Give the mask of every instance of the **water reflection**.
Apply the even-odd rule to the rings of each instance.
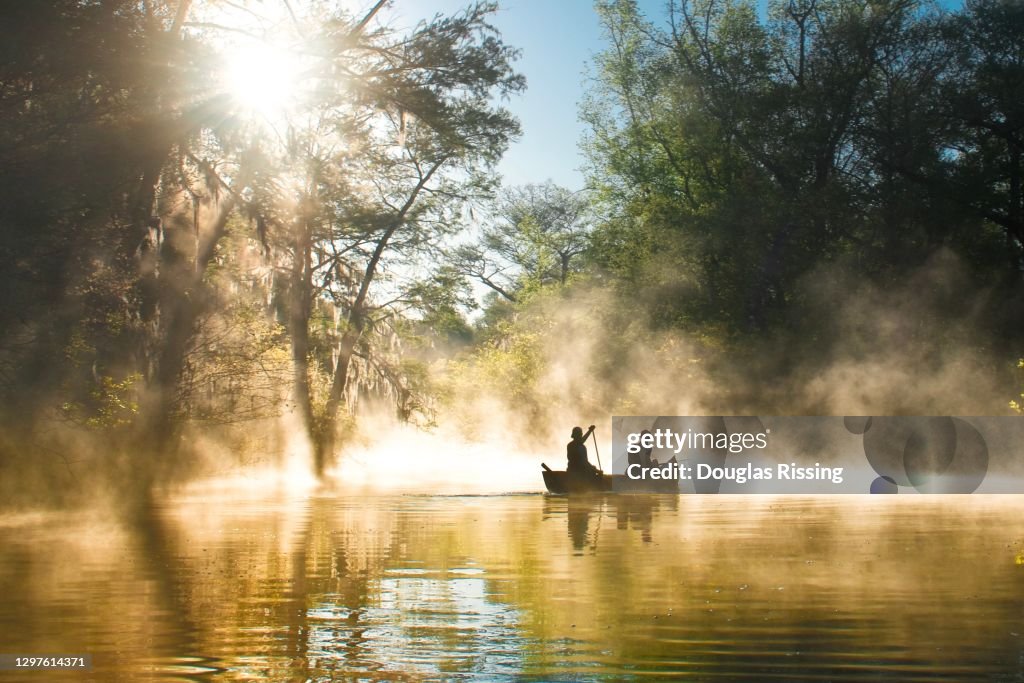
[[[590,545],[590,535],[589,531],[590,521],[595,511],[599,511],[600,501],[590,496],[580,496],[566,500],[567,509],[566,514],[568,531],[574,550],[581,551]],[[596,532],[594,538],[596,544]]]
[[[592,494],[565,497],[561,496],[546,497],[543,509],[543,519],[561,516],[566,516],[568,534],[574,549],[580,553],[587,550],[595,553],[598,534],[604,519],[609,518],[614,519],[615,528],[619,530],[634,530],[638,532],[642,541],[649,544],[652,540],[652,529],[655,513],[660,510],[678,511],[679,495],[632,494],[618,495]]]
[[[184,500],[152,507],[129,522],[62,514],[10,520],[1,527],[0,636],[9,652],[88,652],[94,654],[95,671],[19,678],[2,673],[3,680],[226,680],[281,681],[373,680],[632,680],[646,678],[852,680],[1019,680],[1024,678],[1024,523],[1018,501],[982,497],[903,500],[644,496],[316,497],[262,501]]]

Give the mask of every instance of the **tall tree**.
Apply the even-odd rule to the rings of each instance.
[[[694,319],[724,322],[734,330],[761,331],[780,319],[802,298],[798,283],[811,268],[872,244],[874,258],[860,261],[866,271],[884,270],[883,263],[912,266],[943,240],[943,228],[929,224],[942,202],[912,187],[895,162],[934,172],[940,154],[934,121],[898,98],[912,96],[927,101],[947,64],[931,14],[914,1],[846,2],[795,0],[770,4],[767,22],[760,19],[753,3],[730,0],[689,0],[671,3],[667,28],[658,29],[643,19],[632,1],[599,4],[610,46],[598,59],[597,90],[583,111],[593,130],[588,144],[594,164],[593,182],[602,189],[612,219],[595,237],[597,259],[631,278],[648,277],[665,322]],[[912,118],[898,118],[894,105]],[[913,68],[916,84],[905,72]]]
[[[322,101],[307,121],[290,120],[288,142],[274,176],[261,182],[258,213],[282,248],[282,303],[292,339],[296,403],[314,448],[316,471],[321,474],[333,457],[339,411],[353,397],[353,359],[360,356],[377,369],[371,338],[393,318],[395,305],[408,300],[397,281],[384,277],[387,268],[406,267],[453,229],[462,199],[483,191],[489,171],[519,127],[515,120],[491,100],[522,89],[524,80],[510,69],[516,51],[502,44],[486,19],[496,6],[481,2],[454,16],[421,24],[407,37],[372,25],[370,14],[343,32],[328,22],[319,39],[310,28],[301,39],[312,44],[337,42],[345,58],[331,60],[344,79],[347,98]],[[316,311],[328,306],[332,317],[319,340],[312,325]],[[328,390],[318,401],[311,384],[316,372],[326,373]],[[325,350],[318,358],[314,347]],[[390,382],[396,376],[382,372]]]
[[[210,398],[216,387],[241,387],[208,363],[226,363],[236,370],[262,363],[278,342],[272,322],[252,320],[257,302],[270,297],[289,333],[300,412],[316,448],[318,472],[334,449],[334,422],[352,390],[354,356],[396,382],[404,381],[382,363],[371,364],[374,334],[396,322],[405,287],[392,274],[417,259],[454,225],[460,197],[477,192],[519,125],[494,99],[520,91],[525,83],[510,67],[515,55],[486,20],[496,6],[481,2],[452,17],[436,17],[403,34],[382,21],[383,0],[356,17],[324,3],[251,7],[201,0],[103,1],[64,0],[38,7],[16,4],[2,8],[5,60],[0,70],[0,149],[3,207],[0,211],[0,280],[16,297],[0,306],[0,389],[8,399],[33,386],[21,413],[36,418],[53,406],[76,422],[133,438],[138,487],[144,489],[176,451],[186,421],[242,402]],[[329,389],[315,407],[313,386],[325,376]],[[276,406],[275,391],[263,384],[260,406]],[[263,338],[252,342],[229,330],[240,324]],[[237,414],[266,415],[250,401]],[[277,364],[265,376],[280,378]]]
[[[1024,109],[1024,4],[998,0],[974,0],[966,3],[965,11],[948,19],[946,28],[955,56],[944,82],[942,97],[947,104],[946,113],[956,124],[943,149],[943,156],[953,192],[961,203],[1003,231],[1007,269],[1014,280],[1019,280],[1024,270]]]
[[[516,302],[521,290],[553,284],[565,285],[572,274],[581,270],[580,258],[586,251],[593,221],[588,198],[583,191],[574,192],[550,182],[505,188],[490,204],[478,239],[451,250],[449,257],[453,268],[463,276],[481,283],[509,302]]]

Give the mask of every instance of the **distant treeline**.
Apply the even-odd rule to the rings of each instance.
[[[554,187],[534,186],[511,197],[534,210],[504,211],[461,269],[497,292],[483,322],[495,341],[477,353],[477,366],[508,391],[520,391],[548,373],[551,354],[534,336],[551,335],[563,349],[560,364],[588,362],[586,382],[563,381],[564,401],[597,419],[607,414],[662,414],[674,407],[728,414],[839,411],[1007,411],[1020,393],[1019,361],[1023,342],[1024,196],[1022,189],[1024,130],[1024,3],[1004,0],[970,0],[954,11],[916,0],[773,0],[764,14],[759,3],[728,0],[675,0],[656,16],[644,16],[632,0],[597,2],[606,45],[592,62],[590,90],[580,109],[589,130],[583,145],[589,162],[587,191],[558,197]],[[531,395],[536,418],[548,410],[560,391],[552,386],[545,396]],[[508,280],[488,254],[518,265],[518,280]],[[536,302],[536,291],[561,289],[562,305]],[[615,295],[587,300],[595,289]]]
[[[763,331],[804,311],[808,292],[800,282],[822,264],[841,264],[845,271],[886,286],[923,265],[941,249],[953,251],[979,283],[999,289],[999,298],[1017,297],[1024,266],[1024,196],[1022,192],[1024,129],[1024,3],[1001,0],[969,0],[960,12],[942,12],[933,4],[908,0],[782,0],[769,3],[767,18],[758,17],[755,3],[703,0],[673,3],[665,22],[647,22],[630,1],[599,3],[608,47],[596,60],[596,85],[583,113],[592,130],[587,143],[596,189],[609,214],[593,235],[594,262],[654,305],[659,322],[714,321],[737,331]],[[1018,333],[1020,318],[1005,321],[1003,333]]]

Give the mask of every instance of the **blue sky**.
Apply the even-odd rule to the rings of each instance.
[[[522,54],[515,67],[527,77],[528,91],[505,104],[520,118],[523,129],[522,139],[512,146],[501,163],[500,170],[507,184],[541,182],[549,178],[572,189],[579,189],[583,184],[582,174],[577,170],[583,163],[577,144],[584,129],[578,120],[577,106],[586,89],[584,70],[592,55],[601,49],[600,29],[592,0],[500,0],[500,9],[492,20],[506,43],[520,49]],[[396,0],[392,12],[400,24],[411,24],[434,13],[449,14],[464,8],[468,0],[437,0],[415,3],[408,0]],[[659,7],[664,0],[654,0],[648,4]]]
[[[523,50],[516,68],[527,77],[528,91],[506,104],[520,119],[524,133],[520,141],[512,146],[501,163],[500,169],[506,183],[515,185],[549,179],[574,190],[583,187],[583,175],[578,169],[584,164],[578,145],[585,129],[578,119],[578,104],[587,89],[586,68],[593,55],[602,49],[601,31],[591,0],[499,0],[500,8],[492,22],[501,33],[506,43]],[[469,0],[396,0],[392,12],[400,24],[410,25],[419,19],[436,14],[451,14],[465,7]],[[648,17],[658,17],[664,13],[665,0],[638,0],[641,8]],[[959,0],[939,0],[944,7],[960,6]],[[758,0],[763,7],[767,0]]]
[[[590,0],[504,0],[495,22],[508,43],[522,49],[522,56],[517,65],[527,78],[528,92],[508,104],[521,120],[524,134],[520,142],[512,147],[502,161],[501,171],[507,183],[514,184],[543,181],[549,178],[574,190],[583,187],[583,175],[577,170],[584,162],[579,150],[579,143],[585,127],[578,120],[578,104],[587,89],[587,64],[602,45],[597,15]]]

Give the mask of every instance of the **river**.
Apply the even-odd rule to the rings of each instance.
[[[0,672],[0,683],[18,680],[130,681],[482,681],[765,680],[1024,681],[1024,502],[1009,496],[686,497],[633,495],[565,498],[534,494],[481,496],[377,495],[276,495],[270,498],[203,494],[168,499],[129,524],[114,516],[79,511],[9,515],[0,520],[0,630],[3,653],[88,653],[94,664],[89,672]]]

